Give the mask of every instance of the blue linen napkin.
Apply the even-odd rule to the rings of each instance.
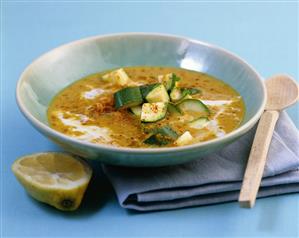
[[[185,207],[213,204],[237,200],[243,176],[256,128],[254,128],[235,142],[221,150],[205,157],[186,164],[169,167],[153,168],[129,168],[104,165],[103,170],[111,182],[116,192],[120,205],[125,208],[143,211],[173,209]],[[268,154],[268,157],[260,190],[257,197],[263,197],[288,193],[299,192],[299,136],[298,131],[286,112],[282,112],[276,126]]]

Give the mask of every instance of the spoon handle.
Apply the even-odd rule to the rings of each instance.
[[[248,161],[246,170],[244,176],[240,194],[239,199],[239,203],[241,207],[250,208],[254,206],[257,194],[261,181],[267,157],[269,147],[275,126],[279,116],[279,111],[265,111],[262,115],[260,119],[254,139]]]

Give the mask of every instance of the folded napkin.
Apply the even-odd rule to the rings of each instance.
[[[254,128],[235,142],[219,151],[194,161],[186,164],[168,167],[154,168],[129,168],[104,165],[103,169],[115,189],[121,207],[143,211],[173,209],[185,207],[212,204],[237,200],[243,176],[256,128]],[[271,144],[260,190],[257,197],[263,197],[288,193],[299,192],[299,136],[298,131],[286,112],[282,112],[276,126]]]

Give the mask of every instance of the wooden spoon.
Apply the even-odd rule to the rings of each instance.
[[[268,95],[265,110],[260,119],[254,139],[248,161],[239,198],[239,203],[241,207],[250,208],[254,206],[257,194],[261,181],[266,161],[268,151],[274,129],[279,116],[279,112],[297,102],[299,95],[299,88],[297,83],[293,79],[286,75],[277,75],[266,80],[266,86]]]

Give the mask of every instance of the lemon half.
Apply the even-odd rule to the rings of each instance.
[[[49,152],[45,153],[41,153],[24,156],[15,161],[12,166],[12,170],[18,180],[32,197],[40,201],[56,207],[58,209],[66,211],[71,211],[78,208],[82,200],[84,194],[92,175],[92,170],[88,164],[82,160],[70,154],[58,152]]]

